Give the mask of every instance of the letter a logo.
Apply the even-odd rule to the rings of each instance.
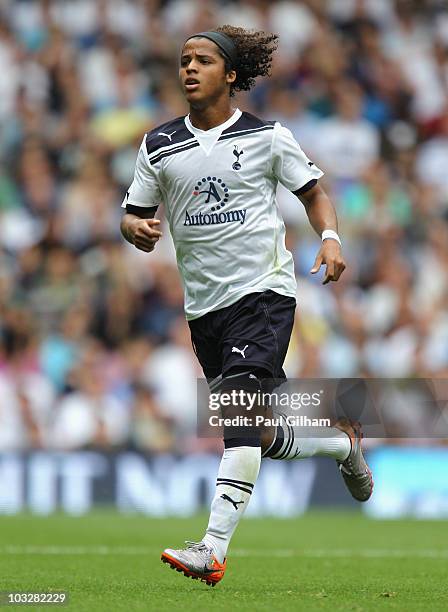
[[[197,181],[197,182],[192,193],[193,196],[198,196],[203,193],[207,196],[205,200],[200,203],[211,205],[211,212],[217,211],[225,205],[229,198],[229,189],[221,178],[209,176],[208,177],[204,177]]]
[[[222,199],[221,198],[213,181],[209,181],[209,189],[198,192],[207,194],[207,199],[205,200],[205,204],[209,203],[211,197],[215,198],[215,201],[218,202]]]

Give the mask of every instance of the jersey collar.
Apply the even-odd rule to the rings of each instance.
[[[241,110],[237,108],[229,119],[225,122],[208,130],[202,130],[193,126],[190,120],[190,116],[188,114],[185,118],[185,124],[188,130],[195,135],[205,135],[216,131],[221,134],[224,130],[231,126],[239,120],[242,114]]]
[[[214,147],[224,130],[225,130],[234,124],[240,119],[242,112],[238,109],[236,109],[232,116],[225,122],[208,130],[202,130],[197,128],[192,125],[188,114],[185,118],[185,124],[187,128],[195,137],[207,157],[211,154]]]

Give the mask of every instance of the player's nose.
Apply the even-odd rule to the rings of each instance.
[[[193,62],[195,61],[193,60],[192,59],[186,67],[186,70],[187,74],[188,74],[192,72],[197,72],[197,64]]]

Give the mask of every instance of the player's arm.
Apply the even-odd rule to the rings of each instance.
[[[320,249],[311,272],[316,273],[322,264],[326,264],[326,273],[323,283],[325,284],[331,281],[337,281],[345,268],[345,263],[343,259],[339,240],[337,236],[337,219],[335,209],[326,194],[317,182],[323,173],[304,153],[290,131],[277,122],[274,126],[271,150],[272,168],[273,174],[285,187],[291,191],[301,200],[304,205],[311,224],[320,237],[324,238]],[[329,238],[321,235],[326,230],[336,231],[336,236]]]
[[[331,230],[337,234],[338,228],[337,216],[334,207],[325,192],[314,179],[306,188],[293,192],[300,199],[304,206],[311,225],[320,238],[325,230]],[[342,254],[340,243],[334,238],[329,237],[324,239],[321,247],[316,257],[311,273],[317,273],[322,264],[326,265],[326,271],[323,283],[324,285],[331,281],[337,281],[340,277],[346,266]]]
[[[121,205],[126,211],[121,220],[120,229],[123,236],[126,240],[140,250],[147,252],[153,251],[156,243],[162,235],[159,228],[160,220],[154,218],[159,204],[162,200],[158,174],[154,167],[150,165],[146,150],[146,134],[138,151],[133,181]]]
[[[157,209],[136,206],[128,204],[126,206],[126,213],[122,218],[120,226],[121,233],[125,239],[139,249],[146,252],[150,252],[155,249],[155,245],[162,235],[159,229],[160,219],[153,219]]]

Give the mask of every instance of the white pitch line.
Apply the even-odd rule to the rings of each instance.
[[[355,557],[372,558],[419,558],[448,559],[448,549],[425,549],[417,550],[395,549],[324,549],[304,550],[282,549],[265,550],[242,548],[231,549],[229,556],[246,558],[250,557],[279,558],[301,557],[306,558],[351,558]],[[82,556],[86,555],[105,556],[109,555],[126,556],[150,555],[160,554],[161,549],[149,547],[115,546],[100,545],[96,546],[25,546],[7,545],[0,548],[0,555],[51,555]]]
[[[23,555],[67,555],[71,556],[86,555],[130,555],[144,555],[154,553],[156,549],[140,547],[128,547],[100,545],[96,546],[17,546],[12,545],[8,546],[0,547],[0,554]]]
[[[347,549],[341,549],[321,550],[317,549],[300,552],[298,556],[314,557],[318,558],[331,557],[347,558],[352,557],[381,558],[404,558],[408,557],[413,558],[421,558],[448,559],[448,549],[425,549],[417,550],[395,549],[357,549],[353,550]]]

